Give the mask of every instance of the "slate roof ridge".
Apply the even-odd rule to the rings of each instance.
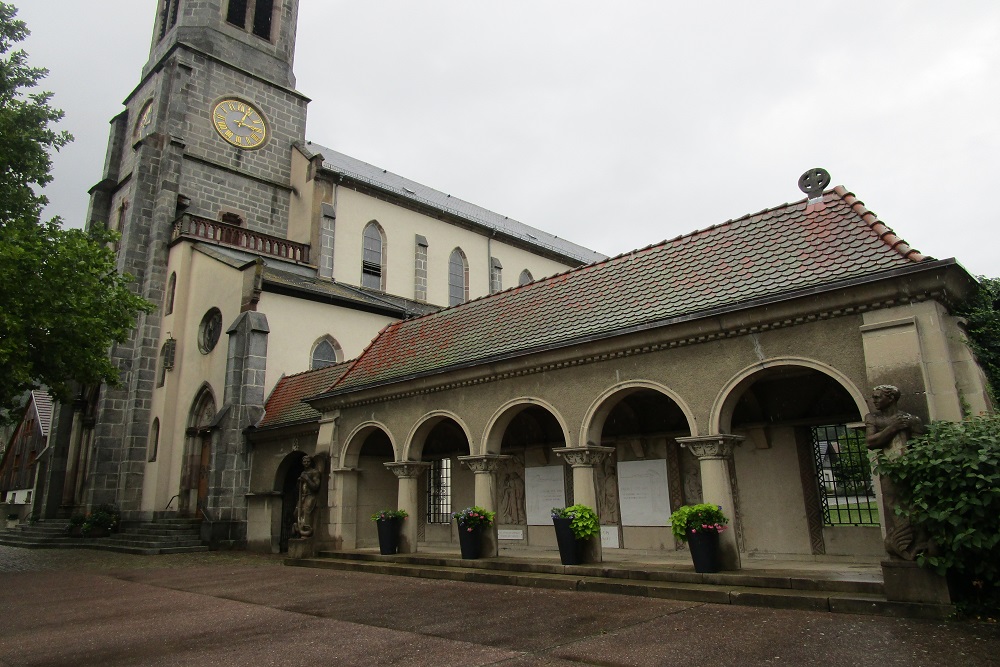
[[[862,218],[872,231],[876,233],[883,242],[904,257],[916,262],[934,259],[925,255],[913,248],[890,228],[878,219],[876,214],[865,207],[864,203],[842,185],[838,185],[832,190],[846,202],[850,208]]]

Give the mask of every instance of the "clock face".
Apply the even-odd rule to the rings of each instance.
[[[152,125],[153,100],[149,100],[145,104],[138,115],[133,134],[134,138],[137,139],[144,134],[144,132]]]
[[[234,146],[245,149],[253,149],[261,147],[267,138],[268,130],[266,122],[255,107],[246,102],[233,98],[227,98],[216,104],[213,110],[213,124],[216,130],[223,139]]]

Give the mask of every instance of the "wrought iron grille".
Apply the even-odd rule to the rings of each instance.
[[[819,491],[825,526],[879,526],[878,510],[872,483],[872,471],[863,428],[841,424],[812,427],[813,446]]]
[[[432,461],[428,473],[427,516],[427,523],[448,523],[452,520],[451,513],[451,459],[440,459]]]

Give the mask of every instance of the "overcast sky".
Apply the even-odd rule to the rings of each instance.
[[[1000,144],[1000,1],[850,0],[833,3],[544,0],[473,1],[469,0],[301,0],[296,66],[298,89],[310,98],[307,139],[611,255],[802,198],[796,180],[807,168],[824,167],[912,246],[937,258],[955,257],[975,274],[1000,275],[995,255]],[[63,124],[77,139],[57,156],[48,212],[81,227],[87,211],[87,190],[100,179],[110,121],[137,83],[148,53],[157,0],[13,0],[33,33],[25,45],[33,64],[51,69],[45,85],[67,116]]]

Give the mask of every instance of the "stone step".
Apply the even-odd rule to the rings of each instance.
[[[556,561],[541,562],[537,559],[502,558],[467,560],[447,555],[401,554],[389,557],[367,552],[351,552],[321,551],[317,556],[373,562],[384,562],[388,557],[396,562],[440,566],[485,568],[500,571],[563,574],[654,582],[666,582],[802,590],[822,590],[835,592],[884,595],[884,587],[882,581],[860,576],[833,575],[775,572],[764,570],[746,570],[705,574],[695,573],[690,567],[666,566],[639,566],[622,562],[565,566]]]
[[[503,559],[462,560],[444,557],[382,556],[366,553],[323,552],[315,559],[286,559],[286,565],[460,581],[653,597],[698,602],[771,607],[776,608],[938,619],[945,618],[955,611],[952,606],[888,602],[880,591],[875,593],[869,582],[826,581],[805,577],[780,577],[743,571],[708,575],[679,571],[670,576],[659,570],[653,572],[617,565],[611,568],[600,565],[566,566],[547,563],[507,562]],[[657,576],[645,579],[643,573]]]
[[[116,537],[112,536],[103,539],[105,543],[118,545],[135,546],[145,548],[168,548],[184,546],[195,546],[203,544],[199,538],[190,539],[150,540],[136,538],[131,536],[122,536]]]

